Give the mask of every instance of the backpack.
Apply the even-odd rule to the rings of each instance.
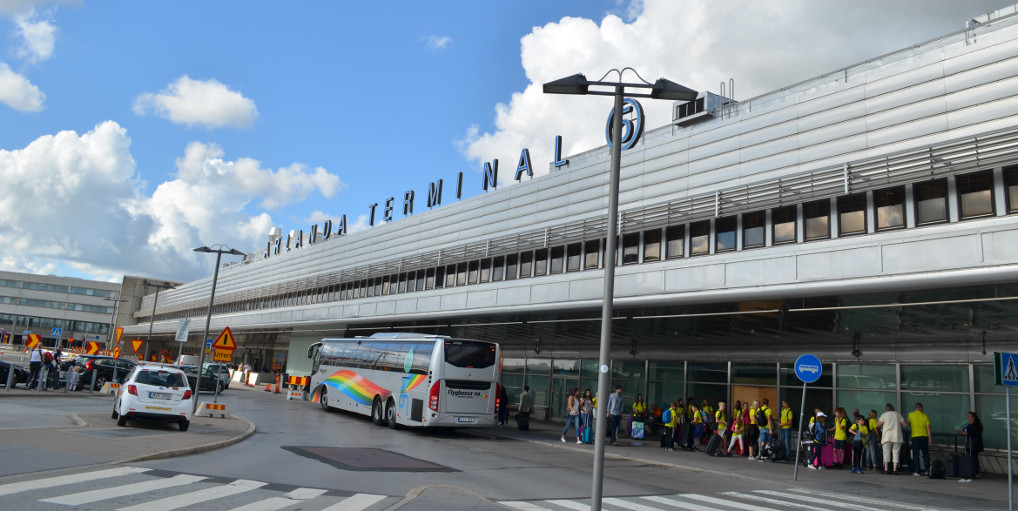
[[[43,352],[43,360],[46,365],[50,364],[54,361],[52,354],[49,352]]]
[[[666,425],[671,423],[672,417],[672,411],[670,408],[664,411],[662,422]]]
[[[755,419],[756,425],[761,428],[766,428],[770,426],[767,423],[766,408],[762,406],[757,409]]]

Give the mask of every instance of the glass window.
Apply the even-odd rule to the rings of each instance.
[[[1005,185],[1005,195],[1007,203],[1008,213],[1012,213],[1018,210],[1018,166],[1012,166],[1003,168],[1004,183]]]
[[[480,261],[480,282],[486,283],[491,281],[491,259],[486,258]]]
[[[797,227],[797,206],[787,206],[778,208],[772,209],[773,239],[773,244],[790,243],[795,242],[797,237],[796,229]]]
[[[874,191],[874,206],[876,221],[876,231],[901,228],[905,226],[904,200],[905,194],[904,186],[887,189]]]
[[[764,232],[766,215],[764,211],[742,214],[743,249],[762,247],[765,245],[765,236]]]
[[[551,247],[550,266],[550,274],[558,274],[563,273],[564,267],[564,259],[565,247],[561,246]]]
[[[635,264],[639,262],[639,253],[640,233],[627,233],[622,236],[622,265]]]
[[[582,243],[575,243],[569,245],[567,248],[567,253],[566,260],[567,258],[566,270],[571,272],[580,270],[582,250]]]
[[[520,278],[530,278],[533,274],[533,260],[534,254],[530,251],[520,253]]]
[[[584,269],[598,269],[598,258],[600,247],[600,240],[591,240],[584,242]]]
[[[1007,428],[1009,423],[1013,442],[1013,438],[1018,438],[1018,408],[1012,402],[1010,421],[1007,415],[1004,395],[976,395],[976,405],[974,410],[979,417],[983,427],[983,433],[984,447],[988,449],[1007,449]],[[967,409],[958,409],[959,414],[950,416],[947,425],[959,429],[967,424]],[[929,410],[929,405],[924,401],[924,410]]]
[[[398,293],[406,293],[408,285],[407,280],[407,273],[401,273],[399,276],[399,282]]]
[[[727,383],[728,364],[723,362],[688,362],[688,379],[691,381],[706,382]]]
[[[737,216],[722,217],[715,220],[715,237],[716,247],[715,252],[732,251],[736,249],[736,240]]]
[[[901,365],[901,389],[920,392],[969,392],[968,365]]]
[[[535,251],[534,260],[534,276],[542,276],[547,274],[548,270],[549,253],[548,249],[539,249]]]
[[[864,192],[859,194],[838,197],[837,201],[839,224],[839,234],[843,236],[866,233],[866,197]]]
[[[948,440],[943,435],[950,435],[952,443],[956,428],[966,422],[967,412],[971,411],[969,394],[921,393],[910,393],[902,392],[900,414],[906,419],[914,411],[916,403],[922,403],[924,412],[929,418],[931,430],[934,435],[933,443],[942,443]],[[984,428],[987,420],[983,419]],[[961,442],[963,447],[963,438]]]
[[[467,271],[467,263],[458,263],[456,266],[456,285],[461,286],[466,285]]]
[[[445,287],[450,288],[456,285],[456,265],[447,265],[446,268],[446,276]]]
[[[654,229],[643,232],[643,241],[644,253],[643,262],[658,261],[661,259],[661,229]]]
[[[878,416],[884,412],[884,408],[887,403],[895,403],[897,393],[893,391],[871,390],[859,390],[843,389],[839,388],[837,392],[836,406],[840,406],[846,408],[850,414],[852,410],[858,408],[861,414],[868,415],[869,410],[876,410]],[[907,413],[903,410],[902,415],[907,417]],[[828,414],[830,409],[827,409]]]
[[[893,391],[897,388],[896,373],[896,367],[891,365],[838,364],[837,369],[837,387],[860,389],[881,390]]]
[[[983,393],[998,393],[1002,392],[1003,388],[996,385],[995,382],[994,365],[973,365],[975,380],[975,391]]]
[[[467,283],[471,285],[478,283],[479,275],[479,261],[475,260],[468,263],[468,270]]]
[[[433,268],[427,268],[426,271],[425,285],[425,289],[429,290],[434,289],[436,280],[435,273],[436,270]]]
[[[684,257],[684,249],[685,225],[680,225],[676,226],[670,226],[665,229],[666,257],[670,259],[680,258]]]
[[[612,364],[612,376],[610,388],[613,393],[616,386],[622,386],[623,390],[624,403],[628,403],[630,407],[635,398],[636,394],[644,392],[646,376],[645,371],[646,369],[645,362],[641,360],[620,360],[616,359]],[[627,411],[624,406],[624,414],[631,410],[631,408]]]
[[[985,171],[956,177],[956,184],[959,206],[959,215],[961,219],[965,219],[993,215],[994,211],[993,190],[993,178],[992,171]]]
[[[829,238],[830,236],[829,220],[830,212],[830,201],[826,199],[804,204],[803,208],[805,221],[805,240],[811,240]]]
[[[757,385],[775,385],[777,380],[777,366],[774,364],[755,364],[735,363],[733,366],[733,383]]]
[[[443,288],[445,285],[445,281],[446,277],[445,272],[445,267],[439,267],[435,269],[435,288]]]
[[[710,220],[703,220],[705,221],[695,222],[690,224],[690,244],[691,248],[690,253],[691,256],[703,255],[709,253],[710,230]]]
[[[682,361],[652,361],[649,362],[649,378],[652,380],[664,380],[683,381],[684,365]]]
[[[517,278],[518,272],[518,266],[519,254],[511,254],[506,256],[505,273],[505,280],[513,280]]]
[[[679,399],[684,399],[683,394],[683,382],[681,377],[677,380],[652,381],[648,383],[647,395],[645,399],[650,409],[656,406],[666,409],[670,406],[671,401],[675,401]]]
[[[492,275],[492,281],[502,281],[504,276],[505,270],[505,256],[497,256],[493,258]]]
[[[379,297],[382,293],[383,282],[383,278],[379,277],[375,277],[375,289],[374,294]]]
[[[687,389],[687,397],[693,400],[700,407],[703,401],[707,400],[710,404],[716,410],[718,402],[723,401],[728,401],[728,389],[727,385],[717,384],[689,383]],[[726,409],[730,412],[732,403],[728,403]],[[674,396],[671,400],[677,400],[682,396]]]
[[[947,184],[945,178],[940,180],[932,181],[913,185],[914,198],[916,213],[916,221],[918,225],[942,222],[948,221],[947,206]]]
[[[424,290],[425,282],[425,270],[418,270],[416,273],[416,291],[420,291]]]

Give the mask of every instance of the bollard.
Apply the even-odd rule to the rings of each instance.
[[[92,373],[92,374],[91,382],[89,386],[89,390],[90,394],[95,392],[95,388],[97,375],[97,371],[95,368]]]
[[[15,372],[13,361],[9,366],[8,376],[6,383],[6,392],[10,391],[12,384],[13,377]]]

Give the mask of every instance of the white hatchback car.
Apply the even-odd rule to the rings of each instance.
[[[143,364],[135,367],[127,376],[117,392],[112,415],[117,421],[118,426],[124,426],[128,420],[143,419],[178,423],[180,431],[187,431],[192,415],[192,401],[194,397],[182,370],[172,365],[156,364]]]

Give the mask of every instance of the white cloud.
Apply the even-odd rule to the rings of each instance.
[[[584,73],[589,80],[596,80],[613,68],[633,67],[650,83],[662,76],[696,90],[719,93],[719,83],[734,79],[737,99],[742,100],[962,28],[967,18],[992,9],[994,0],[931,3],[920,0],[889,2],[871,0],[837,3],[796,0],[776,2],[739,2],[646,0],[631,2],[619,10],[627,15],[626,21],[611,13],[598,22],[572,16],[535,28],[521,39],[521,64],[530,83],[507,102],[495,106],[494,131],[480,132],[475,125],[467,127],[459,147],[479,173],[483,162],[498,158],[514,168],[522,148],[530,148],[536,174],[547,174],[555,136],[563,135],[563,156],[605,146],[604,125],[613,102],[611,98],[543,94],[541,84],[576,73]],[[648,130],[665,125],[670,121],[670,101],[644,100]],[[501,172],[502,181],[512,181],[512,172]],[[635,75],[626,73],[624,82],[636,81]]]
[[[47,20],[36,21],[37,14],[35,10],[30,10],[25,13],[15,16],[14,19],[20,33],[24,40],[22,45],[18,47],[16,52],[18,57],[26,60],[31,64],[49,59],[54,51],[56,27]]]
[[[257,109],[253,101],[214,79],[204,81],[194,80],[185,75],[168,85],[166,89],[158,93],[142,93],[136,99],[132,110],[138,115],[144,115],[150,111],[155,115],[168,119],[175,123],[208,128],[233,127],[246,128],[252,125],[258,114]]]
[[[430,48],[435,49],[443,49],[453,42],[452,37],[448,36],[430,35],[424,39],[426,43]]]
[[[114,279],[126,273],[187,280],[207,274],[209,261],[190,251],[201,244],[221,243],[250,252],[264,245],[265,235],[274,224],[270,214],[258,207],[278,207],[301,200],[315,192],[329,197],[343,186],[339,179],[320,168],[310,170],[297,163],[274,171],[260,168],[257,161],[243,158],[233,161],[222,160],[223,151],[212,144],[190,143],[178,161],[178,178],[161,184],[149,196],[144,182],[139,180],[126,130],[110,120],[81,135],[71,131],[40,137],[21,150],[0,150],[0,182],[4,182],[5,192],[0,198],[0,246],[6,247],[0,256],[0,269],[36,273],[52,273],[65,266],[100,279]]]
[[[45,95],[25,77],[13,71],[6,63],[0,62],[0,103],[4,103],[18,111],[26,112],[42,110]]]

